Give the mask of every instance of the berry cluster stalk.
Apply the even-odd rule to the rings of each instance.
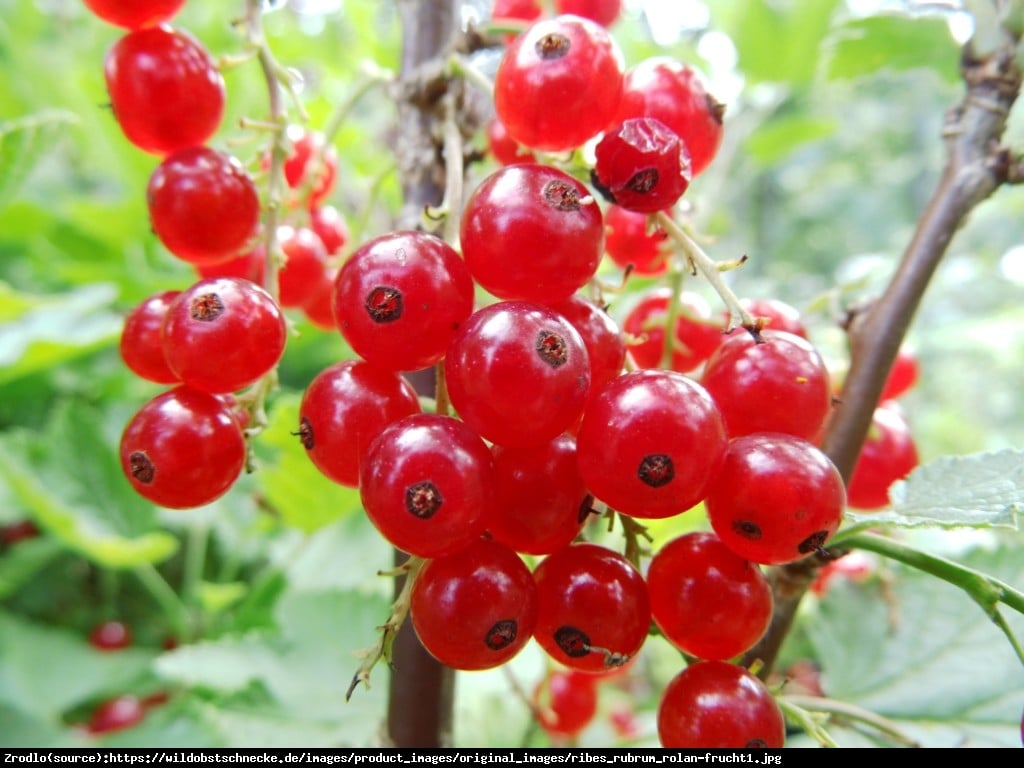
[[[851,365],[837,406],[833,410],[822,446],[848,482],[871,422],[872,415],[895,357],[930,281],[952,239],[972,209],[993,194],[1003,184],[1020,182],[1020,167],[1002,141],[1009,113],[1020,91],[1022,76],[1015,54],[1019,36],[1002,27],[994,30],[979,29],[962,51],[961,69],[966,88],[964,99],[948,113],[943,130],[947,153],[945,169],[887,288],[877,300],[853,314],[848,325]],[[806,560],[778,568],[771,574],[776,591],[776,609],[771,626],[762,640],[744,656],[743,664],[762,660],[762,677],[767,676],[795,616],[798,605],[821,565],[819,555]]]

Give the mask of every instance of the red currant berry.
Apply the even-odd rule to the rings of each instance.
[[[496,113],[514,139],[529,148],[549,152],[574,150],[596,135],[608,125],[618,106],[622,87],[624,67],[622,53],[613,37],[604,27],[588,19],[569,14],[536,21],[510,43],[495,74],[494,95]]]
[[[847,486],[847,501],[849,506],[864,510],[877,510],[889,505],[889,489],[894,482],[904,479],[919,463],[917,448],[910,426],[902,412],[893,401],[886,401],[874,411],[871,424]]]
[[[618,324],[604,308],[580,294],[575,294],[567,299],[552,305],[552,309],[563,315],[579,332],[585,344],[590,365],[590,393],[593,393],[617,377],[622,373],[626,358],[626,344]]]
[[[183,386],[178,386],[151,399],[130,419],[123,432],[120,445],[120,454],[123,471],[133,487],[141,496],[160,506],[177,509],[198,507],[216,500],[229,490],[244,468],[246,456],[245,439],[237,421],[223,401],[216,396]]]
[[[486,124],[486,135],[489,152],[500,165],[510,165],[519,163],[536,162],[535,155],[521,145],[509,135],[503,123],[498,118],[493,118]]]
[[[556,739],[571,739],[579,735],[594,719],[597,713],[599,700],[598,680],[595,676],[570,669],[554,669],[535,688],[532,701],[536,709],[539,724],[548,735]]]
[[[314,291],[321,287],[327,270],[327,252],[322,241],[311,228],[282,225],[277,229],[277,239],[284,256],[284,261],[278,273],[278,302],[284,308],[301,308],[311,297]]]
[[[679,296],[670,364],[670,369],[682,373],[688,373],[700,367],[722,343],[724,325],[714,317],[710,304],[699,294],[684,290]],[[665,332],[672,292],[667,286],[659,286],[642,294],[623,320],[622,327],[630,339],[628,349],[634,363],[639,368],[661,368],[665,347]]]
[[[732,439],[721,469],[710,484],[705,503],[709,521],[722,542],[741,557],[765,565],[781,564],[795,561],[821,550],[840,525],[846,501],[846,495],[841,475],[827,456],[813,444],[799,437],[782,433],[754,433]]]
[[[727,446],[725,428],[714,402],[699,383],[677,372],[654,369],[647,369],[623,374],[595,394],[587,405],[577,437],[577,453],[580,472],[591,493],[617,511],[638,518],[664,518],[685,512],[703,499],[710,479],[721,465]]]
[[[224,261],[219,261],[212,264],[195,264],[194,268],[197,276],[203,278],[226,277],[236,277],[246,279],[259,285],[264,285],[266,263],[265,250],[261,244],[252,250]]]
[[[660,228],[651,228],[648,214],[631,211],[618,205],[610,204],[605,211],[605,252],[618,267],[631,270],[635,275],[656,276],[666,273],[669,263],[668,235]]]
[[[153,230],[166,248],[176,257],[196,265],[210,264],[227,260],[240,254],[252,241],[258,232],[260,217],[260,201],[255,184],[237,158],[207,147],[197,146],[179,150],[164,159],[151,175],[147,189],[147,201]]]
[[[184,4],[184,0],[150,0],[142,4],[134,0],[84,0],[85,4],[93,14],[109,24],[131,30],[154,26],[167,21],[174,17]]]
[[[180,291],[170,290],[153,294],[130,311],[126,317],[120,338],[119,348],[122,359],[129,369],[145,380],[163,384],[176,383],[180,379],[169,367],[163,350],[162,339],[162,328],[169,307]]]
[[[650,626],[651,618],[647,587],[641,574],[623,555],[598,544],[582,542],[570,545],[546,556],[534,570],[538,593],[538,615],[534,636],[546,653],[567,667],[589,673],[602,673],[627,663],[643,646]]]
[[[646,117],[629,119],[607,131],[595,149],[595,164],[591,176],[592,183],[607,200],[628,210],[643,213],[652,213],[671,208],[685,192],[691,180],[690,161],[688,151],[679,136],[657,119]]]
[[[105,651],[121,650],[131,645],[132,641],[132,632],[128,625],[119,621],[112,620],[103,622],[94,627],[89,636],[89,644],[98,650]]]
[[[765,298],[759,299],[744,298],[739,302],[753,317],[765,320],[765,329],[773,331],[784,331],[806,339],[808,338],[808,331],[800,312],[796,307],[778,299]]]
[[[663,747],[689,749],[730,748],[782,748],[785,740],[785,719],[772,693],[761,680],[744,668],[721,660],[696,661],[675,676],[663,692],[657,715],[657,726],[659,739]]]
[[[579,333],[565,317],[546,306],[524,302],[498,302],[476,311],[456,332],[444,361],[445,377],[452,406],[463,420],[483,437],[491,442],[511,446],[538,445],[548,442],[571,426],[579,418],[588,394],[590,379],[590,366],[585,344]]]
[[[349,241],[350,233],[347,221],[338,208],[330,205],[324,205],[310,210],[310,226],[320,239],[330,257],[339,254]]]
[[[810,440],[817,437],[832,406],[832,391],[829,373],[821,355],[809,341],[784,331],[761,331],[762,342],[758,342],[745,329],[737,328],[732,331],[707,361],[701,376],[702,383],[715,400],[724,419],[730,437],[759,432],[783,432]]]
[[[169,308],[163,328],[163,346],[168,365],[184,383],[194,388],[217,394],[234,392],[256,382],[279,362],[285,347],[287,331],[283,313],[268,292],[254,283],[240,278],[223,277],[200,280],[178,295]]]
[[[647,117],[657,119],[678,135],[688,150],[692,176],[696,177],[705,169],[717,153],[722,139],[724,106],[708,93],[704,75],[693,66],[665,57],[652,57],[639,62],[625,72],[620,103],[613,118],[607,125],[614,125],[631,118]]]
[[[595,274],[602,256],[604,237],[600,207],[583,184],[568,174],[552,166],[536,164],[521,164],[503,167],[483,180],[468,199],[463,212],[460,241],[465,262],[476,281],[487,291],[498,298],[550,304],[566,299],[586,284]]]
[[[397,373],[371,365],[360,360],[345,360],[331,365],[316,375],[305,390],[300,406],[298,435],[310,459],[325,476],[342,485],[357,487],[361,460],[369,443],[388,425],[405,416],[420,412],[419,400],[413,387]]]
[[[759,566],[736,555],[711,532],[693,532],[673,539],[658,549],[651,559],[646,577],[651,604],[652,618],[668,641],[684,652],[702,659],[729,659],[747,651],[764,635],[772,616],[773,602],[771,587]]]
[[[0,549],[5,549],[13,546],[23,541],[34,538],[40,535],[40,530],[34,521],[30,520],[21,520],[6,525],[0,526]]]
[[[519,556],[506,545],[487,539],[479,539],[456,552],[428,561],[416,577],[410,599],[410,616],[417,635],[426,650],[444,664],[454,669],[467,670],[491,669],[507,662],[517,655],[531,638],[537,615],[537,592],[531,571]]]
[[[334,293],[334,287],[338,269],[327,268],[323,273],[317,285],[310,288],[309,294],[301,308],[303,313],[308,321],[321,330],[326,331],[336,332],[338,328],[334,313],[333,299]]]
[[[908,345],[904,344],[898,351],[884,385],[879,401],[881,402],[898,398],[913,388],[919,379],[920,371],[920,366],[916,351]]]
[[[87,732],[94,735],[114,732],[133,727],[142,722],[146,713],[146,708],[142,701],[136,696],[131,694],[124,694],[102,702],[93,712],[87,725]]]
[[[333,300],[334,314],[341,332],[355,352],[371,363],[396,371],[413,371],[432,366],[441,360],[453,336],[473,311],[474,284],[465,263],[451,246],[435,235],[414,231],[402,231],[379,236],[361,245],[342,266],[336,277]]]
[[[605,27],[610,27],[620,16],[622,8],[622,0],[555,0],[555,11],[560,14],[572,14],[589,19]]]
[[[589,515],[592,501],[577,468],[575,441],[570,435],[560,435],[548,444],[522,447],[492,446],[495,466],[496,504],[487,529],[495,540],[502,542],[519,553],[535,555],[548,554],[569,544],[578,536]]]
[[[129,32],[115,43],[105,57],[105,79],[114,115],[128,141],[143,151],[158,155],[167,155],[177,150],[203,145],[216,133],[222,120],[225,106],[225,84],[206,48],[186,31],[161,24]]]
[[[290,125],[286,133],[291,149],[284,163],[284,175],[289,188],[295,191],[300,197],[290,202],[294,206],[302,205],[314,210],[326,199],[333,189],[336,182],[338,158],[334,145],[328,145],[323,134],[298,125]]]
[[[486,443],[466,424],[452,417],[425,413],[407,416],[389,425],[369,444],[360,467],[359,489],[364,508],[372,523],[393,546],[412,555],[425,558],[441,557],[468,546],[484,532],[493,503],[494,485],[493,459]]]
[[[511,19],[525,21],[533,21],[539,18],[543,12],[538,0],[494,0],[492,7],[492,19]]]

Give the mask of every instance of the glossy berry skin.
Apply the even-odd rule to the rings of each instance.
[[[567,299],[552,305],[553,309],[565,317],[579,332],[585,344],[590,365],[590,390],[591,394],[622,373],[626,358],[627,349],[620,326],[611,316],[608,311],[581,294],[575,294]]]
[[[126,316],[119,343],[119,349],[122,360],[130,370],[141,378],[155,383],[168,384],[179,382],[179,377],[168,367],[162,344],[162,328],[169,306],[179,294],[178,289],[159,292],[148,297],[132,309]]]
[[[349,241],[350,237],[350,232],[346,218],[339,209],[331,205],[322,205],[310,211],[310,226],[320,239],[328,255],[332,256],[340,254]]]
[[[647,589],[642,575],[624,556],[599,544],[580,542],[558,550],[544,558],[534,570],[539,600],[535,639],[548,655],[568,668],[599,674],[623,665],[639,651],[646,639],[651,619]]]
[[[122,622],[114,620],[102,622],[94,627],[89,636],[89,644],[98,650],[105,651],[121,650],[131,645],[132,641],[132,633],[130,627]]]
[[[520,145],[516,140],[509,135],[503,123],[498,118],[493,118],[486,124],[486,136],[488,149],[494,160],[501,165],[509,165],[518,163],[537,162],[534,154]]]
[[[199,280],[179,295],[169,307],[163,329],[163,348],[168,364],[182,382],[196,389],[218,394],[235,392],[253,383],[276,366],[283,354],[287,337],[287,330],[281,309],[267,291],[254,283],[240,278],[223,277]]]
[[[445,377],[452,406],[464,421],[489,442],[511,446],[538,445],[548,442],[576,422],[583,410],[590,384],[590,364],[582,337],[569,321],[549,307],[533,303],[509,301],[491,304],[476,311],[456,332],[444,360]]]
[[[595,394],[587,406],[577,437],[577,456],[581,474],[590,491],[600,500],[621,513],[639,518],[665,518],[687,511],[704,498],[709,481],[721,465],[727,446],[724,424],[712,399],[698,382],[677,372],[655,369],[644,369],[623,374]]]
[[[132,30],[155,26],[174,17],[184,4],[184,0],[148,0],[142,3],[135,0],[84,0],[85,4],[94,15],[112,25]]]
[[[338,158],[336,149],[331,145],[327,145],[323,134],[308,129],[300,125],[290,125],[286,132],[286,137],[292,147],[285,160],[283,169],[287,185],[295,193],[295,198],[289,203],[294,206],[301,205],[313,209],[322,204],[332,191],[336,183]]]
[[[485,178],[467,200],[461,221],[460,241],[464,258],[475,280],[487,291],[499,299],[530,301],[549,304],[568,298],[592,278],[600,264],[604,240],[602,214],[599,206],[582,183],[560,169],[547,165],[529,163],[503,167]]]
[[[529,148],[549,152],[561,152],[575,149],[600,132],[611,120],[620,101],[624,69],[622,53],[614,39],[604,27],[588,19],[570,15],[537,20],[509,44],[495,74],[494,83],[495,112],[513,139]]]
[[[771,692],[760,679],[742,667],[721,660],[706,660],[692,663],[672,679],[662,694],[657,715],[658,736],[663,747],[687,749],[740,748],[782,748],[785,740],[785,719]]]
[[[667,242],[668,236],[660,227],[651,228],[648,214],[628,210],[618,205],[610,204],[605,210],[605,251],[612,261],[622,269],[630,269],[633,275],[656,276],[666,273],[668,267],[670,246]]]
[[[298,436],[311,461],[328,478],[344,486],[357,487],[361,462],[369,443],[387,426],[401,418],[421,411],[416,391],[407,381],[394,372],[354,359],[334,363],[317,374],[304,391],[299,412]]]
[[[571,669],[553,669],[535,688],[532,700],[538,711],[538,721],[542,729],[550,736],[557,740],[571,739],[579,735],[597,716],[599,700],[598,677]]]
[[[334,314],[342,335],[355,352],[371,363],[396,371],[414,371],[434,365],[442,359],[453,336],[472,313],[474,296],[472,277],[456,251],[441,238],[424,232],[398,231],[373,238],[357,248],[341,267],[336,277],[333,298]]]
[[[764,321],[764,329],[772,331],[784,331],[806,339],[809,337],[807,328],[800,312],[797,308],[781,300],[772,298],[744,298],[739,302],[754,318]]]
[[[327,268],[323,274],[318,284],[310,289],[310,291],[301,307],[302,313],[309,322],[322,331],[337,332],[338,327],[334,314],[333,298],[334,292],[334,286],[338,270],[334,268]]]
[[[816,439],[832,406],[832,386],[825,362],[818,350],[807,340],[787,332],[766,330],[760,332],[764,343],[758,343],[746,329],[737,328],[728,334],[706,363],[701,376],[702,383],[715,400],[722,414],[730,437],[760,432],[783,432],[809,440]]]
[[[284,256],[284,260],[278,272],[278,302],[284,308],[301,308],[321,285],[327,270],[328,255],[321,239],[311,228],[282,225],[277,230],[278,243]]]
[[[105,57],[104,70],[107,89],[115,118],[129,142],[147,153],[163,156],[178,150],[205,144],[218,130],[224,115],[226,91],[223,79],[205,47],[188,32],[165,23],[128,32],[113,45]]]
[[[555,9],[558,14],[572,14],[587,18],[605,27],[610,27],[620,16],[622,8],[622,0],[555,0]]]
[[[691,180],[690,160],[688,150],[677,134],[657,119],[648,117],[629,118],[606,132],[595,148],[595,165],[591,175],[593,185],[611,202],[633,212],[652,213],[671,208],[685,192]]]
[[[694,532],[674,538],[660,547],[652,556],[646,576],[653,619],[667,640],[683,652],[702,659],[729,659],[747,651],[762,637],[770,622],[773,606],[771,587],[759,566],[736,555],[712,532]]]
[[[132,694],[125,694],[107,700],[99,704],[91,715],[85,730],[90,734],[97,735],[110,733],[134,727],[143,721],[147,711],[144,702],[138,697]]]
[[[648,117],[657,119],[678,135],[688,150],[691,174],[694,178],[704,171],[716,155],[722,140],[724,106],[709,94],[703,74],[692,66],[668,57],[652,57],[641,61],[625,71],[621,98],[614,117],[608,124],[615,125],[630,118]]]
[[[120,459],[125,476],[140,495],[157,505],[174,509],[199,507],[217,499],[227,492],[240,475],[245,465],[246,449],[245,439],[238,422],[224,402],[214,395],[183,386],[178,386],[154,397],[139,409],[126,425],[120,441]]]
[[[722,467],[710,485],[705,503],[709,521],[723,543],[741,557],[766,566],[794,562],[820,550],[839,527],[846,502],[846,494],[841,475],[826,455],[813,444],[799,437],[782,433],[756,433],[732,439]]]
[[[223,277],[236,277],[243,278],[262,286],[264,282],[266,263],[265,250],[261,245],[252,250],[226,260],[210,264],[195,264],[194,268],[197,276],[202,278]]]
[[[260,217],[260,203],[257,188],[248,173],[235,157],[208,147],[196,146],[179,150],[165,158],[152,173],[147,186],[147,204],[153,229],[162,244],[175,256],[194,265],[215,264],[235,257],[251,246],[258,232]]]
[[[900,408],[892,401],[885,401],[874,411],[871,424],[847,486],[847,501],[849,506],[864,510],[877,510],[889,505],[889,489],[894,482],[905,478],[919,463],[917,448],[910,426]]]
[[[482,537],[454,553],[428,561],[416,577],[410,599],[410,616],[417,635],[426,650],[438,660],[452,669],[469,670],[491,669],[509,661],[518,654],[531,638],[537,615],[537,591],[530,569],[518,555],[505,545]]]
[[[491,446],[494,459],[496,487],[495,506],[488,527],[491,536],[519,553],[533,555],[549,554],[571,543],[580,533],[590,513],[591,499],[577,469],[575,439],[564,434],[543,445],[521,447]]]
[[[488,446],[468,425],[452,417],[424,413],[407,416],[389,425],[369,445],[360,468],[359,490],[364,509],[372,523],[392,545],[408,554],[426,558],[441,557],[469,545],[484,532],[493,503],[494,485],[493,460]]]
[[[916,351],[908,345],[904,344],[899,349],[888,374],[879,399],[880,403],[891,400],[895,400],[915,387],[920,375],[920,366]]]
[[[669,368],[680,373],[689,373],[699,368],[723,342],[723,324],[713,314],[710,304],[699,294],[689,291],[682,291],[679,296],[675,327],[675,335]],[[660,286],[644,292],[630,309],[622,323],[623,330],[629,337],[628,350],[636,366],[643,368],[658,368],[662,366],[665,346],[665,332],[672,292],[668,286]]]

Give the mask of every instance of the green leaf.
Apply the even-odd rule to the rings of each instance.
[[[0,384],[42,370],[49,369],[96,349],[110,344],[118,338],[123,324],[123,318],[111,308],[118,292],[113,284],[91,284],[54,296],[30,296],[13,293],[8,287],[3,290],[4,308],[2,312],[4,323],[0,327]]]
[[[51,722],[57,721],[65,711],[84,703],[129,690],[148,670],[156,652],[135,648],[122,649],[115,654],[94,650],[81,635],[66,629],[39,625],[7,613],[0,612],[0,702],[17,711]]]
[[[791,115],[772,119],[762,124],[745,142],[746,153],[763,166],[770,166],[781,162],[790,154],[805,145],[828,137],[834,134],[837,127],[835,121],[828,119],[821,119],[805,115]]]
[[[54,109],[15,119],[0,121],[0,208],[12,198],[31,173],[37,162],[53,151],[55,145],[69,126],[78,124],[78,118],[72,113],[64,110]]]
[[[826,73],[831,80],[863,77],[885,69],[898,72],[922,68],[934,70],[945,80],[953,82],[959,78],[959,48],[951,35],[946,20],[930,17],[911,17],[899,14],[885,14],[848,22],[838,27],[826,46]]]
[[[63,551],[59,542],[47,537],[36,537],[20,542],[17,547],[10,548],[0,559],[0,599],[13,595],[23,585],[55,559]]]
[[[860,513],[851,509],[847,514],[847,520],[853,523],[907,527],[934,526],[942,528],[983,527],[1019,528],[1019,517],[1024,509],[1024,451],[1003,450],[965,456],[943,457],[918,467],[904,480],[898,481],[890,489],[891,508],[875,513]]]
[[[857,584],[839,581],[821,600],[809,599],[800,618],[799,632],[822,670],[822,684],[828,697],[857,705],[895,721],[905,733],[926,747],[1020,747],[1021,687],[1024,670],[1004,635],[966,594],[950,584],[895,563],[884,582],[877,579]],[[977,548],[959,561],[1011,584],[1024,582],[1024,563],[1019,548]],[[1007,619],[1019,637],[1024,630],[1024,617],[1007,610]]]
[[[256,448],[259,453],[259,471],[267,503],[278,512],[285,523],[303,531],[314,531],[346,515],[354,514],[362,509],[358,491],[332,482],[319,471],[307,455],[294,431],[298,428],[300,397],[293,393],[281,395],[274,403],[269,426],[260,436]]]

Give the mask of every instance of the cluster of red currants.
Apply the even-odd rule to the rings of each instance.
[[[282,207],[290,216],[276,230],[280,267],[272,293],[263,286],[267,256],[261,243],[261,199],[252,175],[236,157],[209,146],[221,125],[225,107],[225,83],[214,59],[195,37],[171,23],[185,0],[141,4],[102,0],[86,0],[95,16],[126,31],[106,55],[104,73],[113,114],[128,143],[161,159],[149,180],[146,199],[153,232],[170,253],[195,268],[197,280],[185,290],[165,290],[148,297],[128,313],[119,346],[126,365],[144,380],[172,386],[143,405],[124,429],[120,450],[124,471],[135,489],[148,500],[169,508],[191,508],[216,500],[234,484],[246,465],[248,413],[234,396],[271,372],[282,357],[288,335],[284,309],[300,309],[318,327],[333,327],[329,298],[335,270],[329,259],[340,254],[349,237],[346,222],[337,209],[323,203],[335,183],[337,156],[321,135],[297,125],[288,128],[282,171],[290,195]],[[269,154],[261,159],[263,170],[270,166]]]

